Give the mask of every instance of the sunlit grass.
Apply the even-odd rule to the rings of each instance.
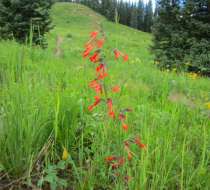
[[[68,181],[68,186],[80,189],[102,189],[155,189],[209,189],[209,134],[209,102],[210,94],[209,78],[164,69],[160,70],[154,62],[147,49],[151,39],[151,35],[119,24],[118,33],[115,24],[107,21],[101,16],[82,5],[67,3],[58,3],[52,8],[52,13],[56,27],[47,35],[49,46],[45,51],[37,47],[32,49],[18,45],[14,42],[1,42],[0,47],[1,54],[0,73],[0,163],[3,167],[2,171],[10,176],[27,179],[32,172],[31,178],[38,175],[37,164],[46,167],[50,163],[57,163],[63,153],[63,147],[67,148],[75,164],[70,164],[60,177]],[[98,65],[83,58],[81,54],[84,49],[83,42],[89,41],[89,34],[90,28],[85,27],[86,24],[94,21],[102,21],[109,45],[109,49],[117,48],[129,55],[128,62],[122,62],[120,58],[116,61],[112,52],[107,67],[108,75],[105,82],[108,86],[116,85],[122,90],[110,94],[113,99],[113,107],[115,111],[127,107],[132,108],[133,112],[126,114],[126,122],[129,126],[129,130],[122,134],[122,140],[136,136],[147,144],[143,150],[136,146],[131,147],[132,160],[127,160],[121,172],[126,173],[131,177],[128,181],[113,174],[112,168],[105,163],[105,157],[119,152],[119,142],[116,133],[117,119],[103,118],[108,109],[102,104],[94,108],[92,113],[87,109],[87,105],[93,103],[94,91],[88,87],[87,83],[96,77],[94,69]],[[60,47],[62,53],[58,58],[54,55],[56,40],[59,35],[63,38]],[[53,131],[54,137],[47,146],[47,139]],[[72,35],[71,40],[64,36],[68,33]],[[39,154],[44,147],[46,147],[40,158]],[[78,112],[78,106],[83,108]]]

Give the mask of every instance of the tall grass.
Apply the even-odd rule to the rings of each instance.
[[[116,134],[115,122],[110,118],[103,119],[106,109],[102,106],[96,107],[91,113],[87,110],[87,106],[92,100],[94,92],[87,87],[87,82],[91,81],[95,76],[92,70],[95,66],[82,58],[83,43],[89,40],[85,37],[90,29],[84,27],[86,23],[92,21],[92,17],[88,17],[89,14],[98,15],[82,5],[60,3],[53,7],[52,11],[57,28],[48,35],[49,46],[46,50],[36,47],[20,46],[13,41],[1,42],[0,47],[1,54],[0,73],[0,163],[3,167],[2,173],[10,178],[10,182],[23,178],[39,176],[38,165],[42,165],[47,168],[48,164],[60,160],[65,147],[70,154],[73,161],[60,176],[68,181],[68,188],[72,187],[76,189],[168,189],[209,189],[209,165],[210,135],[209,108],[204,105],[210,96],[209,78],[198,77],[193,79],[185,73],[177,73],[173,71],[160,70],[153,64],[152,57],[148,53],[147,48],[151,35],[120,25],[119,26],[118,40],[116,41],[115,24],[107,21],[102,17],[98,17],[103,21],[105,30],[111,47],[116,45],[129,55],[129,61],[122,63],[111,58],[108,64],[108,76],[105,83],[118,85],[122,91],[110,95],[114,98],[114,111],[126,106],[132,108],[133,112],[126,115],[129,125],[130,133],[122,134],[122,139],[137,136],[146,144],[145,150],[135,146],[131,147],[132,160],[126,160],[126,167],[121,167],[120,176],[115,176],[112,170],[105,162],[105,158],[115,152],[120,144]],[[57,58],[53,53],[58,35],[65,39],[60,43],[62,54]],[[66,39],[65,35],[70,31],[73,36],[71,40]],[[130,177],[129,181],[124,180],[122,173],[127,173]],[[77,16],[83,9],[87,12],[86,16],[82,15]],[[57,14],[61,7],[64,12]],[[70,20],[70,25],[66,22]]]

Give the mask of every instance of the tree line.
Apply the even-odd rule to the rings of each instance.
[[[69,2],[80,3],[103,15],[110,21],[115,21],[115,9],[117,6],[118,13],[120,17],[119,23],[136,29],[151,33],[151,26],[153,26],[153,17],[154,17],[152,0],[149,0],[149,2],[145,4],[144,4],[142,0],[139,0],[138,3],[125,2],[122,0],[119,1],[115,0],[59,0],[59,2]]]
[[[153,44],[150,48],[151,53],[155,55],[156,62],[159,62],[160,67],[175,68],[177,71],[184,70],[192,71],[210,76],[210,0],[161,0],[157,2],[156,14],[158,15],[154,19],[154,24],[152,28],[153,40],[152,38]]]

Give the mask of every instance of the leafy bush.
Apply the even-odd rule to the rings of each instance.
[[[68,38],[72,38],[72,35],[69,33],[67,33],[65,37]]]

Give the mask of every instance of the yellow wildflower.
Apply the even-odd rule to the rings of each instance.
[[[62,156],[62,160],[65,160],[67,157],[67,152],[65,148],[64,149]]]
[[[185,65],[190,65],[190,63],[188,62],[186,62]]]
[[[177,68],[173,68],[174,71],[177,71]]]
[[[201,93],[204,93],[204,91],[201,91]]]
[[[131,61],[131,63],[135,63],[135,61]]]
[[[208,100],[210,98],[205,98],[205,100]]]
[[[210,102],[208,102],[204,104],[204,106],[210,108]]]
[[[157,62],[156,60],[155,64],[159,64],[158,60]]]

